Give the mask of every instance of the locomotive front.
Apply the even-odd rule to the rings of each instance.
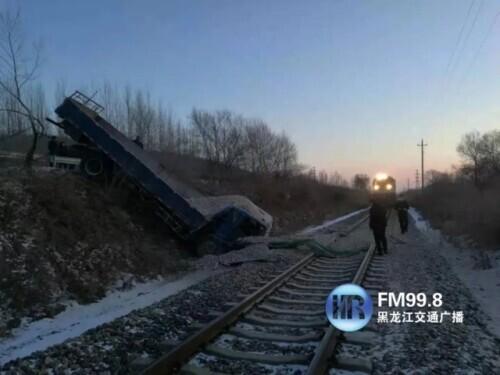
[[[394,178],[384,173],[378,173],[373,180],[372,184],[372,188],[371,195],[372,199],[377,201],[386,205],[391,205],[395,203],[396,199],[396,182]]]

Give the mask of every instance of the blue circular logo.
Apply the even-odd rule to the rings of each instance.
[[[373,305],[371,297],[363,288],[356,284],[344,284],[337,287],[331,292],[327,298],[325,308],[327,317],[331,324],[338,329],[345,332],[350,332],[357,331],[367,325],[371,318],[373,313]]]

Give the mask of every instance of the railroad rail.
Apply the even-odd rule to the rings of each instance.
[[[145,375],[174,374],[179,372],[189,374],[218,374],[242,370],[221,370],[217,364],[218,360],[225,362],[238,361],[245,362],[257,366],[272,366],[284,368],[291,365],[301,366],[302,373],[318,375],[327,373],[332,366],[332,359],[342,333],[330,325],[325,316],[324,304],[327,296],[334,287],[349,282],[361,284],[374,256],[374,248],[371,244],[365,252],[341,257],[326,257],[309,254],[239,302],[162,356],[141,372]],[[228,336],[249,343],[247,350],[235,350],[224,344]],[[367,220],[366,215],[341,234],[345,237]],[[265,348],[263,353],[253,350],[254,347]],[[250,368],[244,372],[252,373]],[[291,348],[288,354],[286,348]]]

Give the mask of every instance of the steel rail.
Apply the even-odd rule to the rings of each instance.
[[[333,354],[338,342],[341,332],[333,326],[330,326],[323,337],[315,352],[315,354],[308,368],[307,375],[318,375],[325,374],[328,369],[329,360]],[[355,284],[361,285],[367,271],[370,263],[374,255],[375,247],[373,243],[372,243],[363,260],[352,281]],[[392,212],[390,210],[386,217],[389,221]]]
[[[168,375],[177,373],[184,364],[202,347],[218,336],[221,332],[235,322],[244,314],[283,285],[299,271],[311,263],[315,257],[314,252],[306,256],[269,282],[223,314],[210,322],[206,326],[189,337],[180,344],[158,359],[140,373],[144,375]],[[345,236],[353,231],[366,221],[369,216],[366,215],[343,232]],[[366,263],[365,269],[368,265],[365,255],[362,265]]]
[[[172,374],[176,372],[190,357],[198,351],[200,347],[206,344],[220,334],[220,332],[239,319],[240,316],[252,308],[263,299],[273,292],[283,284],[299,270],[309,264],[314,259],[314,254],[310,253],[296,264],[292,266],[258,290],[247,297],[241,302],[219,317],[215,319],[202,329],[188,338],[178,346],[157,360],[142,372],[143,375]]]
[[[328,368],[328,362],[334,351],[338,343],[341,331],[332,326],[330,326],[323,337],[308,368],[307,375],[317,375],[324,374]],[[360,284],[365,275],[374,253],[375,248],[372,244],[366,254],[352,282],[355,284]]]

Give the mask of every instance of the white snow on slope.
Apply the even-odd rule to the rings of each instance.
[[[368,211],[369,208],[365,208],[350,213],[340,217],[327,221],[322,224],[318,226],[313,227],[309,227],[305,229],[298,233],[298,234],[305,235],[312,234],[316,232],[325,228],[343,221],[361,213]]]
[[[53,345],[61,343],[67,339],[79,336],[86,331],[125,315],[134,310],[146,307],[201,281],[216,273],[212,271],[195,271],[176,281],[168,281],[160,279],[137,284],[127,291],[111,291],[100,301],[86,305],[80,305],[75,302],[69,302],[65,310],[51,319],[47,318],[23,325],[13,331],[11,336],[0,341],[0,365],[16,358],[27,356],[36,351],[43,350]]]
[[[416,209],[410,208],[409,212],[414,221],[416,226],[432,243],[437,245],[441,255],[445,257],[452,268],[461,280],[469,289],[484,311],[489,315],[488,328],[500,338],[500,252],[487,252],[479,249],[463,248],[459,248],[450,244],[444,237],[439,230],[433,229],[428,221],[426,221]],[[478,268],[478,263],[481,257],[488,257],[493,268],[485,269]]]

